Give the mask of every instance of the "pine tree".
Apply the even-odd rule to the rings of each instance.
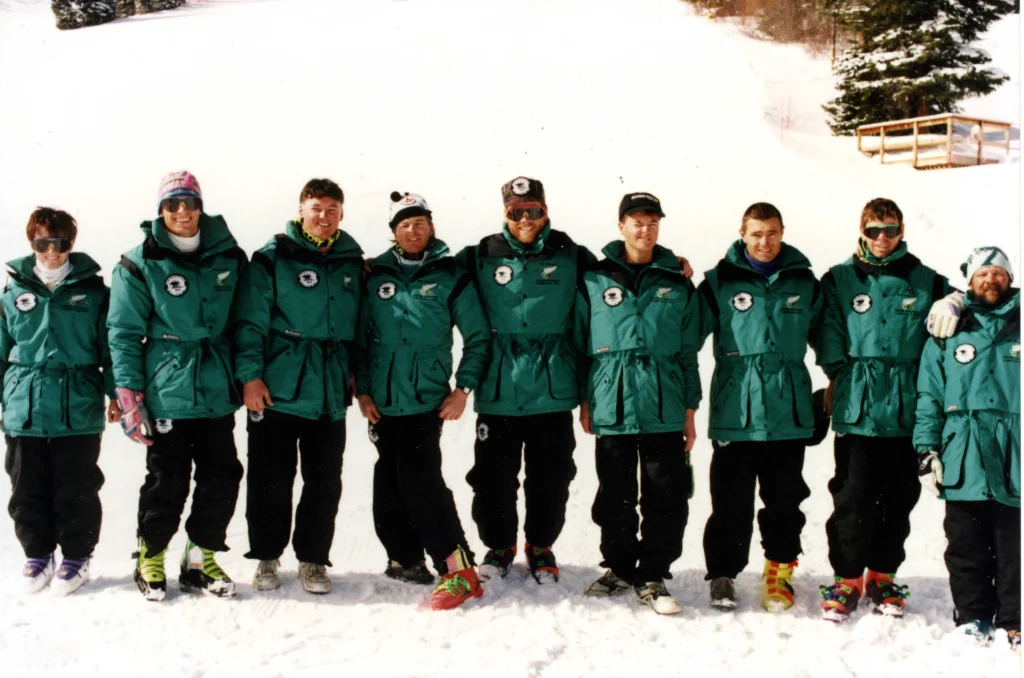
[[[824,106],[834,135],[853,133],[860,124],[959,111],[958,103],[965,98],[989,93],[1008,78],[986,67],[990,60],[986,54],[971,45],[1001,15],[1014,11],[1016,3],[1000,0],[823,0],[826,9],[836,12],[842,25],[858,35],[858,45],[844,53],[836,64],[840,95]]]

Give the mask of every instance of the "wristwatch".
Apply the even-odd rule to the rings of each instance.
[[[471,394],[472,390],[470,387],[462,386],[457,386],[457,388],[467,395]]]

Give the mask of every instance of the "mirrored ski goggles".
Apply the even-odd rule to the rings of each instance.
[[[168,211],[172,213],[176,212],[183,206],[188,211],[193,211],[202,208],[202,203],[201,199],[189,196],[179,196],[162,200],[160,206],[162,211]]]
[[[59,253],[64,253],[70,250],[72,245],[71,240],[66,238],[41,237],[39,238],[34,238],[31,242],[32,249],[38,253],[45,253],[52,247]]]
[[[902,233],[902,225],[880,224],[870,224],[865,226],[864,231],[865,237],[872,240],[879,238],[883,234],[890,239],[897,237]]]
[[[506,213],[511,220],[517,222],[522,220],[525,215],[530,220],[538,220],[544,217],[546,213],[545,207],[532,207],[530,208],[515,208],[509,209]]]

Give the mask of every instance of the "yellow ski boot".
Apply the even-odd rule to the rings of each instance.
[[[794,603],[794,590],[792,584],[794,569],[797,565],[797,561],[782,563],[766,560],[763,573],[762,598],[763,607],[770,612],[780,612],[790,608]]]

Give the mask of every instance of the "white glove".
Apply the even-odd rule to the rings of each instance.
[[[918,470],[919,480],[924,488],[936,496],[939,496],[941,486],[943,482],[943,467],[937,451],[926,451],[918,454]]]
[[[964,305],[962,292],[957,291],[950,294],[945,297],[934,302],[930,309],[926,323],[927,330],[934,337],[943,339],[952,337],[956,330]]]

